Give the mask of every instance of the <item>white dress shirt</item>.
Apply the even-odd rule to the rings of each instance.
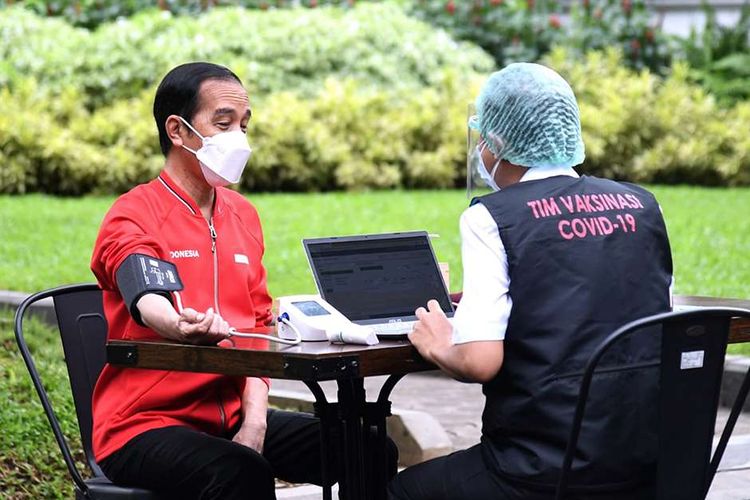
[[[510,281],[508,270],[507,256],[495,221],[483,204],[477,203],[464,211],[460,219],[460,231],[462,243],[463,283],[463,295],[454,316],[453,343],[458,344],[476,341],[495,341],[504,339],[509,317],[512,307],[512,300],[508,293]],[[573,177],[579,177],[573,168],[540,169],[531,168],[521,178],[521,182],[563,175]]]

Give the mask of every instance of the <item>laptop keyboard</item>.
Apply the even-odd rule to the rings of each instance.
[[[410,333],[413,329],[416,322],[414,321],[408,321],[406,322],[397,322],[372,325],[369,327],[378,335],[383,335],[406,334]]]

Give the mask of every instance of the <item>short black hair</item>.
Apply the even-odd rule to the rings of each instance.
[[[156,92],[153,109],[153,113],[158,131],[161,150],[165,158],[172,147],[172,143],[166,132],[166,119],[171,115],[178,115],[191,122],[199,105],[199,92],[201,84],[207,80],[233,80],[242,85],[241,80],[230,70],[223,66],[205,62],[194,62],[180,65],[174,68],[163,78]]]

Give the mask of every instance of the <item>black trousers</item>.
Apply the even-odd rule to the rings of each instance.
[[[389,485],[388,500],[550,500],[554,499],[554,493],[529,490],[509,482],[497,474],[486,464],[482,451],[482,444],[410,467],[398,474]],[[636,491],[600,493],[596,494],[566,495],[567,500],[652,500],[655,496],[652,488],[646,487]]]
[[[266,435],[262,455],[249,448],[231,441],[234,433],[220,438],[185,427],[174,426],[151,430],[138,435],[116,452],[103,460],[99,464],[109,479],[116,484],[140,487],[155,491],[161,497],[179,499],[227,499],[260,500],[275,499],[275,478],[294,483],[310,483],[321,485],[320,421],[312,415],[268,409]],[[337,482],[339,433],[333,428],[327,455],[331,461],[329,476],[331,484]],[[389,439],[388,468],[395,474],[397,460],[397,449]]]

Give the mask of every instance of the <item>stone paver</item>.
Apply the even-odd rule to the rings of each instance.
[[[455,449],[463,449],[478,443],[481,432],[481,413],[484,403],[484,397],[478,384],[464,384],[432,372],[407,375],[397,384],[391,396],[394,407],[427,412],[433,415],[448,433]],[[708,497],[711,500],[750,500],[750,414],[744,413],[739,420]],[[369,401],[375,399],[386,377],[371,377],[364,382]],[[273,380],[273,387],[307,393],[308,389],[299,381]],[[284,498],[320,498],[319,494],[309,489],[304,491],[298,488],[290,488],[300,492],[301,496],[294,496],[294,491],[285,492]],[[329,400],[336,400],[336,382],[323,382],[322,386]],[[722,429],[729,412],[722,408],[717,419],[717,428]]]

